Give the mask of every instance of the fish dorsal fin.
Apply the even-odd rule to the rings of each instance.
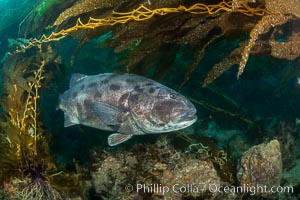
[[[69,82],[69,87],[71,87],[76,84],[78,83],[87,77],[87,75],[77,73],[73,73],[71,76],[70,83]]]
[[[108,144],[111,146],[115,146],[128,140],[132,137],[132,134],[127,134],[113,133],[115,134],[111,134],[108,138]]]

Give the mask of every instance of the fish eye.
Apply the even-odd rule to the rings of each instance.
[[[177,95],[176,93],[170,93],[169,96],[171,99],[176,99]]]

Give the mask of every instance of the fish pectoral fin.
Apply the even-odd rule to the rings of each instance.
[[[108,138],[108,144],[111,146],[115,146],[128,140],[134,135],[130,134],[127,134],[113,133],[115,134],[111,134]]]
[[[64,127],[68,127],[76,124],[77,123],[73,123],[68,115],[64,114]]]
[[[110,125],[117,125],[121,123],[121,121],[118,121],[120,114],[121,112],[122,114],[122,110],[117,108],[117,107],[104,103],[92,103],[92,105],[91,105],[93,110],[96,114],[105,124]]]

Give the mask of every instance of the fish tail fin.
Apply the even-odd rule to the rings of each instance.
[[[76,124],[79,124],[77,123],[72,122],[69,116],[65,113],[64,114],[64,127],[67,127],[72,126]]]
[[[115,146],[128,140],[133,136],[131,134],[127,134],[113,133],[115,134],[111,134],[108,138],[108,144],[111,146]]]
[[[56,111],[60,109],[61,102],[62,94],[59,94],[59,95],[56,106]]]

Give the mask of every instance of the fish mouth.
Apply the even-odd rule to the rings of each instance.
[[[196,109],[194,109],[190,110],[191,111],[185,113],[180,117],[180,121],[190,121],[197,120],[196,111]]]
[[[179,120],[179,124],[181,124],[182,128],[188,127],[189,126],[193,124],[197,121],[197,116],[196,114],[197,110],[195,109],[191,109],[189,110],[182,115]]]
[[[185,118],[185,119],[176,124],[177,126],[176,130],[183,129],[190,126],[196,122],[197,120],[197,116],[195,115],[191,116],[189,116],[189,119]]]

